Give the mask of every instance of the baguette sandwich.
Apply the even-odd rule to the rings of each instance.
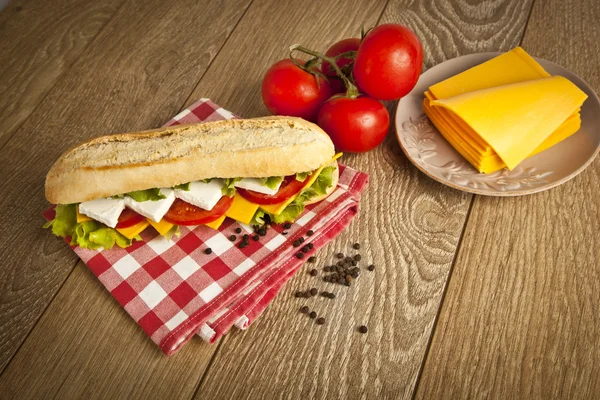
[[[191,226],[204,225],[216,230],[227,217],[251,225],[292,222],[300,215],[306,205],[323,200],[335,189],[339,175],[334,146],[327,134],[316,125],[298,118],[282,117],[243,119],[180,126],[95,138],[68,150],[52,166],[46,177],[45,192],[47,200],[55,206],[55,217],[45,225],[57,236],[71,239],[71,244],[93,249],[130,246],[133,240],[141,240],[140,233],[147,229],[154,229],[160,234],[170,239],[173,234],[178,234],[180,225]]]

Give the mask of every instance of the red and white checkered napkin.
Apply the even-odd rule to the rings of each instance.
[[[331,240],[347,225],[358,211],[358,196],[367,183],[368,176],[340,164],[340,179],[336,190],[324,201],[308,206],[286,235],[282,235],[282,227],[274,225],[258,242],[251,240],[247,247],[240,249],[237,243],[232,243],[228,238],[238,226],[246,233],[252,234],[252,228],[227,218],[218,231],[202,225],[194,228],[181,227],[181,237],[169,241],[159,235],[152,229],[145,230],[141,235],[144,241],[136,242],[127,249],[116,248],[102,251],[74,248],[76,252],[114,297],[162,350],[170,356],[197,332],[206,341],[213,342],[233,326],[244,330],[256,319],[274,298],[287,280],[293,276],[303,261],[294,256],[299,250],[292,246],[293,241],[303,236],[314,245],[307,257]],[[227,119],[236,117],[207,99],[201,99],[166,124],[170,125]],[[209,246],[213,253],[207,256],[203,251]],[[314,230],[314,235],[306,237],[307,230]]]

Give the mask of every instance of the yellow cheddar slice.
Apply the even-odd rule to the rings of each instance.
[[[270,205],[261,205],[260,208],[265,211],[273,215],[278,215],[290,204],[295,200],[302,191],[300,192],[281,203]],[[341,157],[344,153],[336,153],[330,161],[318,169],[313,173],[307,177],[307,181],[304,188],[310,187],[314,183],[318,176],[325,167],[329,165],[334,161]]]
[[[167,221],[163,218],[158,223],[150,219],[146,219],[146,220],[149,224],[153,226],[156,231],[163,236],[172,229],[175,224],[173,224]]]
[[[80,213],[79,211],[79,207],[77,204],[76,209],[76,219],[77,223],[80,223],[92,220],[93,219],[89,217]]]
[[[236,193],[233,199],[232,205],[224,215],[228,217],[236,220],[245,224],[249,224],[253,217],[259,207],[259,205],[249,201],[237,193]]]
[[[513,169],[540,145],[572,114],[581,106],[587,95],[566,78],[559,76],[548,78],[538,79],[474,91],[445,99],[432,101],[431,106],[443,107],[453,113],[475,131],[487,143],[492,147],[509,169]]]
[[[478,90],[537,79],[551,77],[535,59],[525,52],[520,46],[512,50],[436,84],[430,87],[429,90],[436,99],[443,99]]]
[[[138,235],[150,225],[150,224],[147,220],[143,220],[138,223],[130,227],[124,228],[116,228],[116,230],[124,236],[129,239],[132,239]]]
[[[204,224],[207,226],[213,229],[217,230],[221,225],[225,219],[226,217],[226,215],[224,215],[212,222]]]

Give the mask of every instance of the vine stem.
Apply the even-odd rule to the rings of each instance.
[[[335,58],[327,56],[317,52],[304,47],[298,44],[293,44],[295,45],[290,46],[290,57],[293,61],[292,55],[293,51],[299,51],[317,58],[329,63],[336,73],[343,81],[345,85],[346,89],[346,97],[352,98],[356,98],[359,94],[357,87],[351,82],[341,70],[338,66]]]

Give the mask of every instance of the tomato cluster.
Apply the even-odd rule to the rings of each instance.
[[[397,100],[409,93],[415,85],[421,72],[423,57],[422,47],[416,35],[406,26],[395,24],[385,24],[374,28],[360,38],[350,38],[339,41],[330,47],[324,55],[297,45],[291,47],[289,52],[298,51],[314,56],[306,62],[292,57],[276,62],[265,74],[262,85],[262,96],[264,104],[274,114],[300,117],[316,123],[328,133],[338,150],[349,152],[365,152],[377,147],[384,139],[389,129],[390,119],[389,113],[380,100]]]

